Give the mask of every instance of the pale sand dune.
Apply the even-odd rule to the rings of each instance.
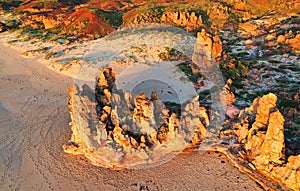
[[[72,156],[64,153],[62,147],[70,138],[71,132],[69,124],[70,120],[67,105],[67,88],[74,80],[52,71],[34,59],[24,59],[19,51],[0,45],[0,154],[0,190],[4,191],[9,190],[31,191],[40,190],[98,190],[215,190],[262,190],[259,186],[253,181],[233,167],[221,156],[211,153],[202,154],[196,153],[188,155],[179,155],[175,159],[155,168],[124,171],[115,171],[93,166],[82,156]]]

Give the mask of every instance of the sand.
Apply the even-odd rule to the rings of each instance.
[[[33,58],[23,58],[20,52],[0,44],[0,147],[0,190],[19,190],[23,191],[30,190],[75,190],[153,190],[262,190],[256,183],[230,165],[226,159],[221,155],[213,153],[199,153],[179,155],[174,159],[160,166],[147,169],[119,171],[113,171],[91,165],[84,156],[73,156],[64,153],[62,147],[71,137],[70,121],[67,104],[67,89],[74,79],[52,71]]]

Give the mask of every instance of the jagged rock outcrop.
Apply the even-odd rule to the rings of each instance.
[[[278,182],[288,188],[295,190],[299,190],[300,186],[299,178],[300,170],[300,155],[296,156],[290,156],[286,161],[285,154],[284,129],[284,117],[276,107],[277,98],[275,94],[270,93],[260,98],[256,98],[251,106],[241,111],[238,117],[238,120],[230,124],[233,130],[232,131],[237,138],[237,142],[241,145],[241,150],[237,153],[251,163],[251,167],[264,175]]]
[[[171,10],[158,10],[160,11],[150,10],[142,11],[138,9],[134,9],[124,14],[123,18],[125,25],[137,24],[152,23],[165,23],[170,24],[176,26],[187,27],[185,28],[189,31],[193,31],[191,30],[198,28],[203,25],[202,19],[201,15],[196,15],[195,11],[190,13],[191,12],[182,11],[182,12]]]
[[[182,113],[182,116],[181,125],[184,126],[188,131],[189,129],[188,136],[191,141],[191,145],[196,145],[200,143],[205,137],[207,131],[206,129],[210,123],[209,118],[209,117],[205,108],[200,106],[198,97],[195,97],[190,103],[186,104]]]
[[[238,115],[240,111],[239,110],[236,106],[233,105],[236,100],[235,96],[231,89],[232,89],[231,84],[232,86],[232,81],[233,80],[229,79],[223,88],[223,91],[222,91],[220,96],[221,100],[221,102],[223,106],[225,113],[229,118],[233,119]]]
[[[75,154],[83,154],[92,161],[93,164],[110,168],[117,169],[129,168],[141,164],[151,164],[160,161],[165,154],[169,157],[176,153],[180,152],[188,147],[192,147],[200,143],[203,139],[206,133],[206,128],[209,123],[209,118],[204,107],[200,107],[199,102],[197,97],[189,103],[184,104],[181,113],[174,113],[167,109],[165,105],[157,95],[154,90],[150,99],[144,94],[139,94],[133,99],[134,103],[132,103],[132,97],[131,93],[116,89],[115,83],[116,77],[114,72],[109,68],[105,68],[97,74],[95,93],[85,84],[81,90],[73,84],[69,90],[70,96],[69,105],[72,122],[72,129],[73,133],[72,138],[69,143],[64,146],[64,150],[68,153]]]
[[[221,56],[222,50],[222,42],[220,38],[217,35],[213,36],[208,33],[203,29],[202,31],[197,33],[197,39],[203,43],[207,49],[207,52],[211,53],[211,54],[213,58],[217,58]]]
[[[277,97],[271,93],[261,98],[256,98],[251,106],[241,111],[239,115],[239,122],[233,124],[234,130],[241,143],[243,143],[243,148],[249,160],[251,160],[253,164],[258,167],[255,168],[269,170],[267,169],[272,168],[267,165],[277,164],[281,164],[284,159],[284,133],[283,135],[284,127],[284,119],[280,112],[276,109],[276,105]]]
[[[189,29],[191,29],[199,27],[203,25],[201,15],[197,16],[195,12],[190,13],[188,12],[181,12],[173,11],[170,11],[163,13],[161,19],[162,22],[172,24],[176,26],[185,26]]]
[[[280,183],[291,189],[296,191],[299,190],[300,190],[300,155],[296,156],[290,156],[285,164],[281,166],[274,166],[271,172],[270,173],[272,177],[273,178],[280,181]]]

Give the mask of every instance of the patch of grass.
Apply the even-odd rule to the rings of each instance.
[[[295,72],[300,70],[300,68],[297,66],[295,65],[291,65],[293,66],[288,66],[287,68],[292,71],[296,71]]]
[[[123,21],[122,17],[124,13],[124,12],[119,11],[117,12],[108,12],[98,9],[92,9],[94,10],[96,14],[103,16],[103,17],[107,22],[107,23],[115,28],[117,28],[121,26]]]
[[[14,29],[15,29],[19,28],[20,22],[16,20],[13,19],[13,20],[6,21],[5,23],[6,27],[8,27],[9,30]]]
[[[190,79],[193,83],[197,83],[197,79],[198,80],[196,76],[193,73],[191,66],[191,62],[187,61],[188,62],[184,62],[177,65],[178,68]]]
[[[232,79],[233,83],[233,86],[239,89],[243,88],[243,84],[242,83],[243,79],[247,78],[248,73],[252,66],[252,64],[256,61],[250,60],[239,60],[239,58],[231,55],[232,56],[227,57],[227,59],[222,59],[220,62],[220,69],[223,75],[226,79]]]
[[[207,99],[210,95],[210,90],[203,90],[205,91],[201,91],[199,94],[199,99],[202,100]]]
[[[279,69],[287,69],[287,66],[283,65],[278,66]]]
[[[269,63],[276,64],[283,63],[281,61],[275,60],[268,60]]]
[[[249,56],[249,53],[247,52],[240,52],[234,55],[237,57],[242,57]]]
[[[300,135],[297,135],[297,132],[299,132],[300,128],[300,125],[297,125],[297,126],[290,128],[285,128],[284,132],[285,138],[291,139],[296,137],[297,136],[297,137]]]
[[[49,52],[45,55],[44,59],[48,60],[54,56],[55,54],[55,53],[51,51]]]
[[[276,79],[276,82],[286,84],[294,83],[294,81],[292,81],[285,79]]]
[[[241,81],[233,81],[232,85],[237,88],[240,89],[241,89],[245,86],[244,85]]]
[[[251,101],[253,101],[255,98],[264,96],[265,95],[271,92],[269,91],[259,91],[261,92],[257,92],[253,94],[247,94],[247,98]]]
[[[142,53],[143,51],[143,49],[139,47],[133,46],[131,46],[130,49],[131,49],[135,52],[133,53]]]
[[[283,99],[281,101],[280,99],[279,108],[285,107],[283,108],[292,108],[297,106],[298,104],[299,103],[295,100]]]
[[[23,1],[13,0],[1,0],[0,2],[0,6],[4,9],[2,10],[8,11],[12,11],[12,8],[18,7]]]
[[[57,0],[38,0],[36,4],[37,7],[40,8],[55,8],[59,6],[59,1]]]
[[[166,47],[165,46],[166,51],[164,52],[159,53],[159,55],[158,55],[160,59],[165,60],[169,59],[170,57],[175,55],[176,50],[174,48]]]
[[[180,107],[181,105],[175,102],[165,102],[164,105],[165,103],[166,107],[172,107],[176,106]]]
[[[297,92],[300,88],[300,86],[298,85],[294,85],[288,88],[290,89],[286,90],[286,91],[290,93],[292,93]]]
[[[262,78],[268,78],[272,75],[270,74],[266,74],[262,75]]]

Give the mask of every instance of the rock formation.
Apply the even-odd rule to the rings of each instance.
[[[114,169],[134,168],[139,165],[149,165],[159,163],[164,153],[170,156],[183,150],[199,145],[205,137],[209,123],[209,117],[205,108],[200,106],[198,96],[189,102],[182,105],[179,113],[171,113],[154,91],[149,99],[145,94],[139,94],[132,100],[132,93],[116,89],[115,83],[116,75],[110,68],[105,68],[97,75],[95,91],[84,84],[81,91],[76,85],[72,85],[69,90],[70,97],[69,106],[72,122],[72,138],[64,147],[65,152],[73,154],[83,154],[96,165]],[[284,130],[284,118],[276,107],[277,97],[271,93],[255,99],[250,107],[241,110],[237,118],[233,118],[224,125],[224,129],[220,133],[220,143],[227,143],[229,151],[237,158],[241,158],[249,163],[247,167],[277,182],[285,188],[299,190],[300,186],[299,178],[300,156],[291,156],[286,160],[285,153]],[[222,103],[228,106],[236,100],[230,89],[231,80],[229,80],[223,91]],[[238,163],[238,165],[243,166],[248,163]],[[213,148],[219,148],[216,143]],[[222,151],[225,147],[220,147]]]
[[[193,30],[198,28],[203,25],[202,19],[201,15],[197,16],[195,12],[191,12],[182,11],[182,12],[171,10],[161,10],[161,12],[157,11],[149,10],[145,11],[141,11],[138,9],[134,9],[124,14],[123,19],[125,24],[128,25],[135,24],[156,23],[165,23],[170,24],[176,26],[187,27],[185,28],[189,31],[193,31]]]
[[[171,11],[163,13],[161,20],[162,22],[167,23],[178,26],[184,26],[188,28],[189,29],[191,29],[199,27],[203,24],[201,15],[197,16],[195,13],[195,12],[190,13],[188,12],[184,12]]]
[[[83,154],[88,158],[96,165],[103,166],[115,169],[129,168],[146,163],[149,164],[158,162],[166,153],[169,157],[187,148],[199,144],[204,138],[209,120],[205,107],[200,107],[199,102],[197,97],[189,103],[185,103],[182,108],[180,113],[174,113],[167,109],[165,105],[157,95],[154,90],[150,99],[144,94],[140,94],[135,97],[132,104],[132,97],[131,93],[116,89],[115,82],[115,73],[109,68],[105,68],[97,74],[95,93],[85,84],[82,91],[74,85],[69,88],[70,97],[69,105],[72,122],[72,126],[73,136],[69,143],[64,146],[64,150],[68,153],[79,154]],[[149,162],[150,158],[152,162]]]
[[[222,50],[222,44],[221,40],[217,35],[213,36],[208,33],[203,29],[202,31],[197,33],[197,39],[198,39],[206,46],[207,50],[207,52],[210,52],[213,58],[217,58],[221,56]]]
[[[233,80],[229,79],[226,84],[223,88],[223,91],[221,93],[221,102],[223,106],[225,113],[229,118],[234,119],[239,113],[239,109],[235,106],[233,105],[236,100],[235,96],[231,89],[232,81]]]
[[[256,98],[251,106],[241,111],[236,121],[230,124],[232,130],[228,130],[235,135],[237,141],[240,145],[240,149],[238,149],[239,156],[250,162],[250,167],[262,174],[278,182],[288,188],[295,190],[299,190],[300,186],[299,178],[300,176],[300,155],[296,156],[290,156],[286,161],[285,154],[284,129],[284,118],[278,109],[276,109],[277,96],[271,93],[260,98]]]

